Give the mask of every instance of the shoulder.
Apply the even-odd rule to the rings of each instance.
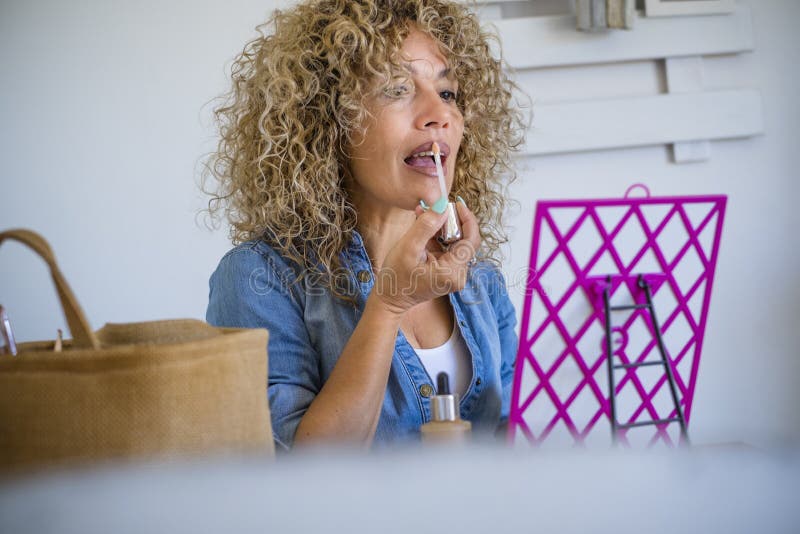
[[[212,292],[215,288],[222,290],[246,287],[252,290],[260,287],[280,290],[285,293],[290,293],[298,278],[300,271],[297,266],[264,241],[254,240],[241,243],[225,253],[211,277],[210,282]]]
[[[301,313],[305,303],[303,292],[298,286],[295,270],[291,266],[280,254],[267,244],[262,242],[250,241],[241,244],[228,251],[222,258],[209,280],[209,300],[205,319],[211,324],[219,326],[248,327],[268,327],[276,315],[285,317]]]
[[[278,266],[289,264],[275,249],[264,241],[256,240],[250,240],[242,243],[232,248],[224,254],[219,263],[219,267],[234,267],[244,264],[259,264],[274,265]]]
[[[224,254],[220,261],[214,274],[243,274],[254,269],[266,269],[275,274],[283,275],[296,272],[297,268],[293,265],[291,261],[285,258],[276,250],[264,241],[253,240],[241,243]]]

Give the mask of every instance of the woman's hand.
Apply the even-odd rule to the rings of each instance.
[[[449,246],[448,251],[442,251],[435,238],[446,220],[446,215],[417,208],[417,219],[410,229],[388,253],[381,268],[376,274],[375,295],[389,311],[401,315],[416,304],[462,289],[466,282],[469,265],[480,245],[479,227],[474,214],[461,202],[456,203],[461,222],[463,238]]]

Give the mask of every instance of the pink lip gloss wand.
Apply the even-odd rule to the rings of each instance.
[[[431,147],[436,168],[437,175],[439,183],[441,196],[432,207],[435,212],[440,213],[447,211],[447,219],[441,230],[438,240],[444,247],[462,238],[461,226],[458,217],[455,203],[448,201],[447,192],[441,160],[440,148],[436,142],[433,142]]]

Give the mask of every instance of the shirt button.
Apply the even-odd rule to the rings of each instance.
[[[420,394],[424,397],[427,398],[431,396],[433,392],[433,389],[431,385],[427,384],[423,384],[419,389]]]
[[[461,319],[460,324],[462,327],[466,327],[466,323],[463,319],[462,321]]]
[[[482,383],[481,378],[477,378],[476,381],[476,385],[480,385]]]
[[[369,271],[365,270],[360,270],[357,275],[358,279],[361,283],[365,283],[370,281],[371,279],[371,274]]]

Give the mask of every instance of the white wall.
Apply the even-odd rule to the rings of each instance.
[[[254,34],[254,28],[277,4],[272,1],[71,2],[3,1],[0,14],[0,64],[3,70],[1,155],[4,163],[0,227],[21,226],[33,228],[47,236],[95,328],[106,322],[178,317],[203,317],[207,298],[207,277],[227,246],[225,232],[210,233],[195,216],[205,201],[197,187],[200,156],[213,147],[209,101],[227,88],[225,66]],[[2,247],[2,303],[12,311],[20,338],[52,338],[61,321],[44,270],[17,246]]]
[[[225,229],[210,233],[195,216],[206,200],[197,190],[198,160],[214,144],[208,101],[226,89],[225,67],[276,3],[272,1],[72,2],[7,0],[0,5],[0,118],[0,159],[3,163],[0,193],[0,228],[31,227],[49,238],[64,271],[96,329],[106,322],[204,316],[208,276],[228,246]],[[712,143],[712,159],[703,163],[673,165],[666,146],[531,158],[521,161],[523,171],[512,191],[522,207],[512,215],[513,233],[506,270],[511,278],[528,263],[534,202],[538,199],[619,196],[632,182],[645,181],[656,195],[722,193],[730,197],[690,430],[696,443],[739,441],[765,445],[800,441],[800,350],[800,336],[795,325],[800,299],[797,195],[800,78],[795,65],[798,43],[794,25],[800,17],[800,4],[794,0],[746,0],[753,12],[757,49],[751,54],[705,58],[708,88],[756,87],[762,91],[766,135],[752,139]],[[0,302],[10,310],[21,340],[51,338],[64,322],[42,263],[17,245],[5,245],[0,253]],[[663,76],[654,62],[543,70],[531,73],[538,101],[648,93],[663,91]],[[520,311],[523,293],[511,291]]]

